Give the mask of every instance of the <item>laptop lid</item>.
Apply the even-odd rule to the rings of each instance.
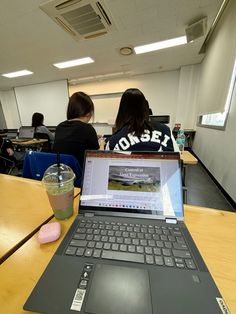
[[[23,126],[19,128],[19,133],[18,138],[20,138],[33,139],[34,137],[34,127],[27,126]]]
[[[7,134],[7,138],[10,139],[15,139],[17,136],[17,129],[15,130],[11,130],[9,131],[8,129]]]
[[[184,216],[183,210],[182,189],[182,185],[179,153],[169,152],[131,152],[99,151],[87,151],[85,157],[84,169],[80,202],[80,212],[92,212],[97,214],[162,219],[168,219],[183,220]]]

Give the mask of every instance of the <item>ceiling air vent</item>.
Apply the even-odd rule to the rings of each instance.
[[[88,39],[106,34],[114,29],[114,24],[111,19],[111,14],[101,1],[90,0],[52,0],[40,6],[43,11],[56,22],[66,31],[76,39],[79,40],[82,38]]]
[[[207,27],[207,18],[205,17],[190,25],[185,29],[187,40],[187,42],[191,42],[201,37],[206,35]]]

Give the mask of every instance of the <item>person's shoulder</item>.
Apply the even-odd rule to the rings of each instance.
[[[46,126],[42,125],[42,126],[37,127],[37,130],[42,131],[48,131],[48,128]]]
[[[97,135],[97,133],[95,129],[91,123],[83,123],[84,130],[88,132],[93,133]]]
[[[69,123],[69,121],[67,120],[60,122],[57,126],[56,128],[70,124]]]
[[[169,127],[165,124],[158,122],[156,122],[153,124],[152,125],[154,129],[155,130],[159,130],[166,133],[171,133],[171,131]]]
[[[94,126],[90,123],[83,123],[87,128],[95,130]]]
[[[121,128],[115,131],[115,132],[112,136],[112,137],[116,138],[114,137],[118,137],[126,135],[128,132],[128,126],[126,125]]]
[[[79,128],[85,130],[95,130],[93,126],[91,125],[93,124],[83,122],[81,121],[73,121],[73,125],[75,128]]]
[[[112,134],[107,143],[111,150],[113,150],[113,148],[118,141],[123,137],[126,137],[128,133],[128,128],[129,127],[125,126],[121,128],[116,131]]]

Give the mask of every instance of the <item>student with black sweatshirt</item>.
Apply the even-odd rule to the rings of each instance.
[[[125,91],[122,95],[115,123],[116,132],[110,137],[106,147],[107,150],[139,151],[174,151],[173,143],[171,137],[171,130],[164,124],[159,123],[151,124],[149,120],[149,108],[148,103],[143,94],[139,89],[131,88]]]
[[[94,111],[94,105],[90,97],[86,94],[82,92],[76,92],[70,97],[67,110],[67,120],[61,123],[56,127],[54,143],[53,147],[53,151],[66,154],[74,155],[77,159],[81,167],[83,166],[84,156],[85,150],[95,150],[99,149],[98,137],[95,130],[92,125],[88,124],[89,121],[93,115]]]

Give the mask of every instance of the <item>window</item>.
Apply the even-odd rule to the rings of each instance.
[[[236,80],[236,59],[235,61],[233,71],[233,72],[230,83],[228,92],[225,106],[224,111],[223,113],[215,113],[203,115],[199,117],[199,121],[198,125],[204,127],[220,129],[224,130],[226,125],[227,116],[229,111],[232,98],[235,84]]]

